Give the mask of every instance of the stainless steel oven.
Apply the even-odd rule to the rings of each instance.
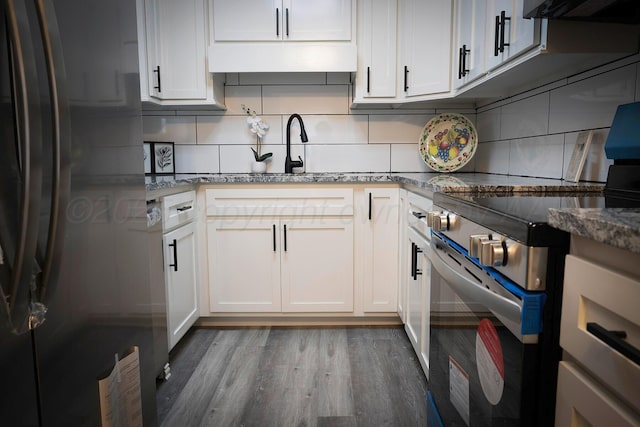
[[[430,426],[553,426],[557,369],[561,354],[558,342],[564,256],[568,251],[569,237],[567,233],[554,229],[546,224],[547,209],[551,207],[598,204],[601,198],[531,197],[488,197],[435,194],[433,210],[428,215],[428,223],[432,226],[431,247],[431,269],[428,416]]]

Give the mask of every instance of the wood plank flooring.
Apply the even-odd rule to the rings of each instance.
[[[192,329],[170,354],[172,376],[168,381],[157,383],[158,418],[161,426],[319,426],[426,426],[426,380],[403,328],[274,328],[241,329]]]

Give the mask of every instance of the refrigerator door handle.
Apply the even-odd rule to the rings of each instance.
[[[35,258],[37,246],[42,183],[41,153],[42,147],[40,120],[40,112],[38,108],[37,78],[35,61],[22,53],[32,50],[25,10],[17,10],[14,0],[6,0],[6,14],[11,53],[11,61],[13,73],[16,119],[17,126],[16,135],[20,149],[20,158],[21,192],[17,232],[17,243],[12,261],[9,294],[3,296],[7,301],[6,306],[13,333],[23,333],[28,329],[30,310],[30,291],[39,271]],[[22,3],[18,1],[18,7],[25,8]],[[21,31],[27,36],[22,37]]]
[[[64,95],[64,79],[60,74],[63,70],[61,42],[55,13],[50,0],[39,0],[35,2],[46,64],[51,106],[52,132],[52,190],[51,205],[46,250],[42,270],[42,279],[38,297],[40,302],[44,303],[47,292],[53,291],[58,277],[64,239],[65,223],[62,213],[68,204],[70,196],[70,167],[69,126],[65,126],[68,115],[68,110]]]

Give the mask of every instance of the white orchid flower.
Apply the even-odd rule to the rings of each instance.
[[[260,162],[266,160],[272,156],[272,153],[261,154],[260,149],[262,136],[263,138],[266,134],[266,132],[269,128],[269,125],[268,125],[262,121],[261,117],[257,116],[256,112],[250,109],[243,104],[242,103],[241,108],[248,114],[247,121],[250,131],[258,137],[256,148],[257,149],[251,148],[254,155],[256,161]]]

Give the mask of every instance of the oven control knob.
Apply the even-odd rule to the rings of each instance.
[[[487,240],[480,243],[481,247],[481,251],[479,255],[479,260],[480,264],[487,266],[493,267],[506,265],[507,255],[506,248],[502,241],[494,240]]]
[[[447,231],[448,227],[448,214],[440,212],[436,213],[433,213],[431,224],[431,228],[436,231]]]
[[[441,214],[441,212],[439,211],[431,211],[427,213],[427,218],[426,222],[428,227],[432,227],[433,229],[434,219],[435,217]]]
[[[469,249],[468,251],[470,256],[474,258],[479,258],[481,251],[481,243],[485,241],[491,240],[488,234],[480,234],[478,235],[470,235],[469,240]]]

